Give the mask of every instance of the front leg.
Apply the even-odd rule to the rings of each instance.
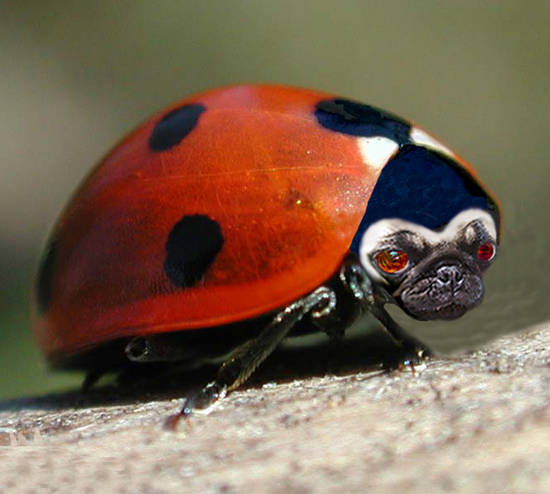
[[[393,320],[383,306],[387,303],[395,303],[394,299],[383,287],[375,286],[362,266],[354,255],[349,255],[343,262],[339,277],[342,284],[357,301],[364,312],[369,312],[381,322],[382,326],[396,344],[402,348],[403,352],[399,359],[399,365],[417,363],[432,355],[431,350],[424,344],[410,335]]]
[[[223,398],[227,393],[235,389],[245,382],[254,371],[274,350],[304,316],[309,315],[313,318],[322,318],[327,315],[333,310],[336,303],[336,297],[332,290],[324,286],[290,304],[274,316],[273,320],[257,337],[246,342],[235,350],[228,360],[221,365],[214,381],[207,384],[197,393],[187,398],[179,414],[173,416],[167,421],[167,426],[173,429],[182,417],[189,417],[194,410],[207,409],[218,400]]]

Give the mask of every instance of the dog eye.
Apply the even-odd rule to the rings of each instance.
[[[400,272],[406,268],[409,264],[409,258],[407,254],[402,251],[396,250],[385,250],[378,253],[375,257],[379,269],[386,273],[390,274],[394,274]]]
[[[496,253],[495,245],[491,242],[487,242],[479,246],[477,254],[478,259],[487,262],[493,259]]]

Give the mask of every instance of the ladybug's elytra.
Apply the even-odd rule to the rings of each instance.
[[[36,280],[33,330],[50,364],[99,371],[120,368],[124,363],[174,360],[194,363],[235,350],[221,367],[215,380],[186,402],[183,412],[205,407],[242,383],[288,334],[313,330],[339,335],[364,312],[373,314],[412,360],[429,354],[426,347],[403,331],[385,312],[384,303],[396,303],[414,319],[454,319],[480,303],[483,293],[482,273],[493,262],[500,234],[500,209],[469,164],[417,125],[374,107],[312,90],[266,85],[246,85],[213,90],[188,98],[151,118],[117,145],[89,175],[65,209],[50,238]]]

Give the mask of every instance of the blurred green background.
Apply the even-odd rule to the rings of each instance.
[[[487,299],[483,307],[454,323],[406,324],[435,347],[444,350],[474,345],[500,333],[522,328],[550,318],[548,270],[548,233],[550,208],[548,148],[550,128],[550,2],[538,1],[367,1],[212,0],[190,1],[0,1],[0,164],[2,175],[0,194],[0,335],[0,397],[20,396],[55,389],[77,382],[76,376],[46,374],[28,328],[28,290],[43,241],[66,200],[86,172],[112,144],[144,118],[176,99],[206,88],[241,82],[272,82],[318,88],[368,102],[414,119],[470,160],[504,204],[505,234],[501,257],[489,274]]]

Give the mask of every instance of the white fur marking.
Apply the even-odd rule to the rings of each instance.
[[[439,141],[427,133],[423,130],[417,127],[412,127],[410,133],[410,137],[413,142],[417,145],[433,149],[441,152],[452,157],[454,154],[453,152]]]
[[[367,166],[375,171],[379,171],[398,150],[399,146],[396,142],[388,138],[380,136],[374,137],[363,137],[358,139],[359,150],[364,161]]]
[[[467,225],[476,220],[480,221],[495,243],[497,238],[497,232],[494,220],[490,214],[482,209],[472,208],[463,211],[455,216],[442,231],[435,231],[415,223],[396,218],[379,220],[370,226],[362,237],[359,249],[359,257],[362,264],[371,278],[383,282],[387,282],[376,267],[372,265],[371,256],[382,247],[381,240],[400,231],[410,231],[421,237],[425,242],[434,247],[443,242],[449,242],[456,238],[460,231]]]

